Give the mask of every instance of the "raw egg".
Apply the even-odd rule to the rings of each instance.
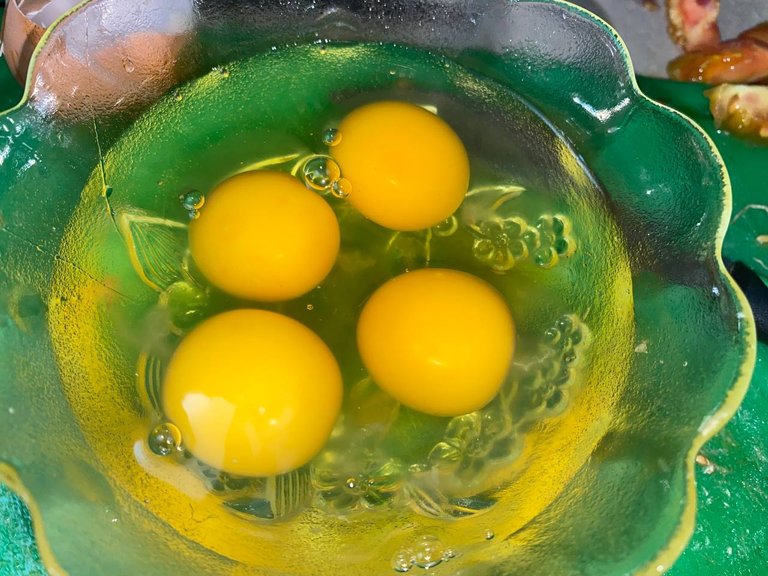
[[[378,288],[364,306],[357,327],[357,341],[360,355],[373,380],[383,389],[404,405],[427,414],[442,416],[456,416],[480,409],[493,399],[506,377],[514,353],[515,329],[511,314],[503,297],[489,284],[477,277],[460,271],[445,269],[421,269],[397,276]]]
[[[347,200],[364,216],[374,222],[388,228],[401,231],[421,230],[436,225],[450,217],[462,202],[467,191],[469,179],[469,160],[463,144],[451,127],[437,115],[411,103],[392,101],[382,101],[362,106],[344,117],[339,126],[339,142],[330,148],[331,154],[340,166],[343,177],[351,184]]]
[[[288,174],[270,171],[252,171],[236,175],[219,184],[208,196],[198,218],[192,221],[189,228],[189,243],[192,256],[199,269],[212,284],[234,296],[261,301],[280,301],[298,297],[319,285],[333,267],[339,250],[340,234],[336,216],[327,202]]]
[[[316,334],[299,322],[286,316],[263,310],[241,309],[220,314],[201,323],[184,338],[172,356],[162,388],[162,403],[165,416],[181,430],[183,444],[194,456],[211,466],[229,473],[244,476],[270,476],[287,472],[305,464],[320,451],[330,434],[340,410],[342,398],[342,376],[332,352]]]

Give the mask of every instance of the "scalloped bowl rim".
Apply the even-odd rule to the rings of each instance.
[[[732,187],[723,158],[710,137],[700,126],[684,114],[645,95],[638,86],[628,48],[616,30],[604,20],[586,9],[564,0],[508,0],[514,3],[543,3],[556,5],[592,21],[607,32],[618,49],[617,58],[621,59],[629,75],[632,95],[655,107],[672,113],[682,119],[689,128],[699,133],[709,147],[710,157],[718,164],[723,174],[722,200],[723,207],[715,239],[715,254],[707,254],[707,260],[714,256],[719,276],[730,288],[743,313],[745,350],[740,372],[719,408],[708,415],[698,429],[685,458],[685,500],[677,527],[664,548],[659,551],[653,560],[638,568],[636,574],[646,576],[662,573],[671,567],[687,546],[695,527],[697,502],[695,472],[695,459],[702,446],[722,429],[737,411],[748,389],[756,359],[756,339],[753,314],[747,300],[727,271],[722,259],[722,247],[732,211]],[[0,479],[23,500],[30,512],[36,544],[45,567],[52,576],[64,576],[68,574],[58,563],[46,536],[41,512],[35,499],[24,485],[15,469],[7,463],[0,462]],[[28,105],[38,56],[54,31],[71,15],[85,8],[92,0],[84,0],[64,13],[46,30],[31,57],[23,94],[18,104],[0,114],[1,118]]]

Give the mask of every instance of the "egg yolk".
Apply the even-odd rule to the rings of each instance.
[[[307,189],[301,182],[287,174],[269,171],[253,171],[236,175],[219,184],[207,197],[198,219],[192,221],[189,228],[189,241],[191,254],[199,269],[210,282],[224,291],[242,298],[265,301],[280,301],[297,297],[316,287],[327,275],[334,265],[339,249],[340,235],[338,222],[333,211],[324,199]]]
[[[493,399],[506,377],[514,353],[515,331],[512,317],[504,299],[491,285],[470,274],[448,269],[421,269],[395,277],[377,289],[364,306],[357,326],[357,340],[360,355],[373,380],[383,389],[404,405],[422,412],[439,416],[456,416],[480,409]]]
[[[180,429],[184,446],[197,458],[211,466],[232,474],[246,476],[270,476],[287,472],[303,465],[319,452],[330,435],[340,410],[342,398],[342,378],[335,358],[323,341],[311,330],[289,317],[263,310],[241,309],[220,314],[201,323],[182,340],[170,361],[162,389],[162,404],[166,417]]]
[[[460,139],[450,126],[438,116],[418,106],[404,102],[384,101],[363,106],[354,110],[343,119],[339,126],[340,142],[329,150],[339,165],[343,176],[351,184],[348,199],[359,212],[372,221],[385,227],[401,231],[410,231],[428,228],[448,219],[462,202],[467,191],[469,179],[469,162],[466,151]]]

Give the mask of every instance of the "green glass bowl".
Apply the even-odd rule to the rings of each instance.
[[[695,523],[694,458],[702,444],[724,425],[744,395],[755,360],[754,326],[748,305],[721,265],[720,248],[730,213],[730,187],[723,163],[708,137],[685,117],[644,97],[635,85],[627,51],[612,29],[586,12],[564,2],[301,2],[268,6],[255,2],[93,0],[80,5],[49,30],[35,54],[22,104],[0,116],[0,280],[3,298],[0,367],[0,475],[30,506],[43,560],[53,574],[373,574],[400,569],[441,574],[654,574],[667,569],[685,546]],[[510,140],[510,157],[519,164],[518,182],[507,191],[520,206],[495,203],[476,243],[487,267],[470,264],[508,296],[521,332],[552,319],[548,337],[554,363],[520,379],[521,394],[433,429],[401,410],[396,440],[406,447],[415,435],[436,434],[439,470],[477,487],[469,497],[446,500],[418,484],[418,471],[395,470],[413,508],[393,507],[308,525],[258,521],[232,512],[193,475],[147,452],[146,438],[155,418],[150,401],[157,367],[141,354],[158,327],[131,325],[162,303],[177,328],[206,305],[184,251],[185,215],[178,193],[190,188],[204,190],[248,161],[239,143],[249,141],[251,158],[290,163],[293,150],[312,152],[305,128],[323,129],[313,118],[337,105],[339,95],[394,87],[470,95],[466,108],[493,102],[501,125],[527,137]],[[494,439],[493,423],[511,417],[520,397],[542,404],[524,421],[513,464],[500,474],[482,477],[466,449]],[[578,247],[567,266],[541,266],[507,250],[505,226],[520,225],[520,209],[535,229],[572,234]],[[462,262],[460,238],[430,247],[424,236],[381,235],[369,242],[398,249],[399,266]],[[512,257],[516,281],[542,294],[541,304],[523,298],[497,273]],[[570,220],[538,213],[537,193],[570,208]],[[582,376],[580,387],[558,392],[554,383],[565,363]],[[378,264],[358,284],[363,295],[393,271]],[[339,309],[347,293],[312,304]],[[466,205],[483,208],[483,195],[476,190]],[[396,564],[401,553],[421,555],[415,563]],[[303,300],[280,310],[300,316]],[[565,410],[554,399],[568,398]]]

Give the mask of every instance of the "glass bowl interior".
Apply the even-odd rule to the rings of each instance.
[[[624,46],[606,24],[563,2],[276,2],[145,1],[128,6],[115,0],[85,2],[49,31],[34,57],[23,104],[0,117],[3,318],[0,395],[0,473],[30,503],[43,555],[53,573],[323,574],[423,570],[446,574],[573,574],[659,573],[680,553],[694,526],[693,455],[724,423],[742,398],[754,361],[754,331],[749,308],[720,263],[719,251],[730,208],[730,189],[719,155],[702,131],[678,114],[645,98],[637,89]],[[244,304],[209,291],[187,255],[185,192],[207,190],[227,176],[255,165],[300,171],[307,157],[325,152],[318,135],[353,106],[386,96],[437,107],[477,158],[470,193],[452,223],[425,232],[396,233],[364,224],[342,199],[328,198],[341,222],[346,253],[325,283],[334,288],[271,307],[317,330],[350,369],[348,394],[369,394],[365,379],[355,378],[355,351],[349,344],[359,305],[384,279],[424,265],[466,269],[491,283],[507,298],[518,326],[520,350],[507,386],[491,405],[473,414],[436,421],[386,403],[375,405],[375,418],[387,420],[390,450],[382,457],[375,434],[328,446],[311,465],[283,477],[242,481],[159,457],[147,446],[148,433],[161,421],[156,396],[173,343],[203,316]],[[345,486],[351,476],[371,485],[362,491]],[[348,409],[339,429],[355,421]]]

